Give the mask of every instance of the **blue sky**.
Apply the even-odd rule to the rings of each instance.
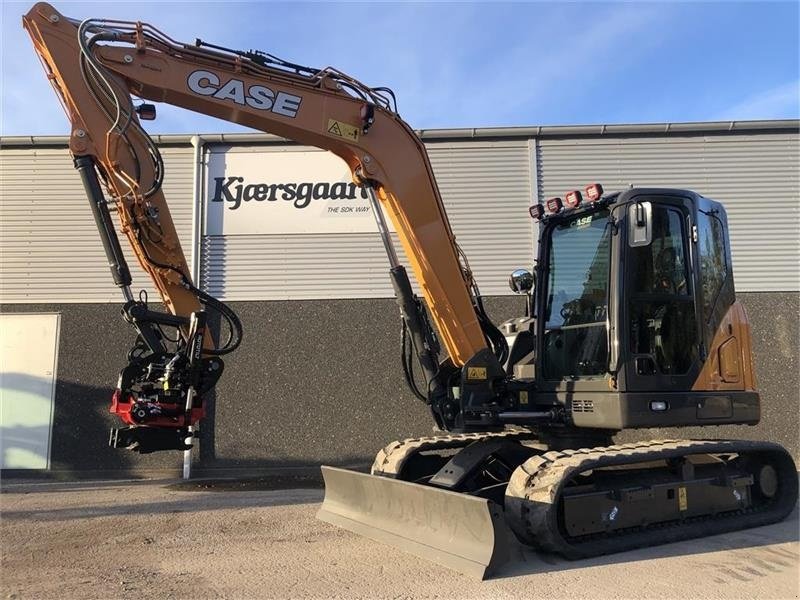
[[[401,115],[415,128],[660,122],[800,118],[800,13],[797,2],[547,3],[320,3],[142,2],[52,2],[63,13],[74,18],[99,17],[147,21],[177,40],[192,41],[197,37],[226,46],[261,49],[291,61],[316,67],[335,66],[369,85],[387,85],[395,90]],[[21,16],[33,3],[2,0],[0,31],[0,135],[68,134],[68,124],[21,26]],[[153,133],[206,133],[248,130],[242,127],[161,104],[157,121],[145,124]]]

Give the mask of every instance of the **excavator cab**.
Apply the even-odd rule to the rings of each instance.
[[[726,213],[721,204],[688,190],[641,188],[605,195],[598,184],[587,187],[587,203],[578,191],[531,208],[531,213],[541,224],[534,273],[520,269],[511,274],[511,290],[527,295],[524,315],[499,325],[508,348],[501,366],[496,355],[485,351],[471,359],[462,370],[461,386],[450,386],[447,399],[428,398],[431,409],[450,432],[497,431],[508,425],[530,427],[551,444],[561,447],[610,443],[612,435],[623,429],[714,424],[756,424],[760,417],[760,401],[755,386],[746,311],[735,298]],[[482,388],[468,380],[474,371],[489,381]]]
[[[512,356],[526,355],[537,404],[562,406],[567,426],[615,431],[627,428],[741,423],[756,424],[759,418],[759,397],[755,389],[748,327],[743,307],[735,299],[726,213],[722,205],[685,189],[632,189],[563,211],[558,201],[548,203],[555,209],[542,219],[536,274],[537,288],[528,294],[529,330],[535,334],[520,339],[517,319],[517,337],[509,340]],[[524,365],[513,364],[509,369],[525,376]]]

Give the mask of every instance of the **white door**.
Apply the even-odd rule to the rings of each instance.
[[[50,445],[57,363],[60,314],[19,314],[0,314],[0,466],[4,469],[48,469],[50,464]]]

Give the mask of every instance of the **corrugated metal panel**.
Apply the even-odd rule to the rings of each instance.
[[[225,300],[252,300],[391,297],[393,293],[388,276],[388,262],[377,231],[375,234],[206,236],[203,241],[202,262],[202,280],[207,291]],[[507,275],[516,267],[530,265],[532,253],[531,223],[527,213],[531,195],[530,167],[527,142],[522,141],[433,143],[427,147],[456,238],[466,254],[482,292],[487,295],[508,294]],[[261,153],[280,149],[257,148]],[[398,251],[402,256],[400,244],[395,240]]]
[[[785,132],[695,136],[586,137],[567,139],[540,138],[538,145],[539,195],[561,195],[572,187],[597,179],[610,191],[632,184],[688,187],[726,203],[731,224],[737,287],[743,291],[778,291],[799,289],[800,231],[800,145],[797,135]],[[36,145],[26,147],[17,145],[0,149],[0,302],[118,302],[120,297],[111,280],[83,190],[65,149]],[[470,259],[484,294],[507,294],[506,276],[514,267],[530,265],[534,242],[526,212],[531,192],[527,142],[524,138],[494,141],[479,138],[471,141],[428,142],[429,153],[458,239]],[[377,233],[329,236],[247,236],[204,239],[202,251],[207,288],[229,299],[360,297],[392,296],[386,273],[386,261]],[[192,148],[171,146],[163,148],[168,170],[165,189],[187,255],[191,238]],[[132,260],[136,286],[150,285]],[[259,149],[279,151],[292,146],[278,144]]]
[[[389,264],[378,234],[296,234],[292,235],[263,235],[207,236],[203,238],[202,265],[202,280],[207,291],[218,298],[226,300],[257,300],[384,297],[391,295],[391,286],[388,280]]]
[[[123,298],[113,283],[85,193],[68,151],[61,148],[3,148],[0,154],[0,303],[47,303],[120,302]],[[164,189],[182,245],[188,257],[191,239],[192,193],[192,148],[169,147],[162,149],[167,174]],[[153,299],[157,298],[148,277],[142,272],[124,237],[122,241],[132,272],[135,289],[145,288]]]
[[[538,155],[539,191],[542,199],[562,195],[569,190],[597,180],[608,191],[624,189],[630,185],[687,188],[724,203],[728,212],[736,286],[738,291],[792,291],[800,289],[800,168],[800,139],[797,134],[778,133],[765,135],[744,134],[713,136],[642,138],[540,140]]]

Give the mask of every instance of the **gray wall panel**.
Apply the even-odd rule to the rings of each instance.
[[[0,303],[39,302],[75,303],[80,302],[121,302],[121,295],[114,286],[85,192],[66,148],[11,148],[3,148],[0,157]],[[164,190],[187,260],[190,255],[192,220],[192,147],[163,147],[166,174]],[[133,277],[135,290],[144,287],[153,298],[157,297],[149,279],[140,268],[131,251],[125,238],[120,234]]]
[[[688,188],[723,203],[728,211],[736,288],[740,291],[787,291],[800,289],[800,168],[800,138],[797,134],[777,133],[767,135],[742,133],[733,135],[675,136],[584,139],[540,139],[538,156],[539,190],[543,199],[559,195],[592,182],[601,182],[607,192],[624,189],[629,185]]]
[[[387,297],[393,294],[388,276],[389,264],[380,237],[376,234],[321,234],[204,236],[201,261],[202,269],[201,280],[209,293],[223,300],[277,300],[294,299]]]
[[[531,264],[535,234],[525,212],[532,195],[530,170],[539,168],[538,192],[543,199],[593,180],[601,181],[610,190],[625,187],[628,183],[690,187],[724,202],[729,210],[737,287],[741,291],[800,290],[800,242],[796,233],[800,230],[800,142],[797,134],[783,131],[768,133],[739,132],[704,135],[652,134],[616,138],[611,136],[538,139],[537,165],[530,164],[527,138],[426,141],[456,236],[469,258],[483,292],[488,295],[507,294],[506,279],[510,269]],[[0,160],[0,302],[118,302],[83,192],[65,147],[15,145],[2,148]],[[382,249],[377,234],[345,234],[328,236],[230,236],[203,239],[201,252],[206,287],[224,298],[243,300],[377,297],[391,296]],[[191,146],[163,146],[167,166],[166,191],[186,254],[190,255],[192,175]],[[278,152],[305,148],[288,144],[272,144],[258,149]],[[151,287],[133,260],[136,287]],[[232,151],[252,151],[253,145],[238,145]]]
[[[320,463],[366,465],[380,447],[395,439],[430,434],[432,423],[426,408],[407,391],[399,364],[397,310],[393,300],[384,299],[279,302],[237,302],[232,306],[242,318],[246,333],[241,348],[231,357],[226,357],[226,370],[210,401],[209,417],[204,423],[194,473],[212,475],[252,475],[271,470],[301,469],[316,473]],[[94,304],[3,306],[3,311],[61,311],[62,319],[54,420],[52,460],[54,474],[93,476],[126,476],[180,471],[180,453],[143,456],[106,447],[107,429],[116,420],[107,412],[111,393],[128,348],[136,335],[111,306]],[[629,431],[618,437],[622,440],[691,436],[695,437],[761,439],[779,442],[800,459],[800,391],[800,366],[794,334],[800,327],[800,298],[794,293],[739,294],[751,319],[756,369],[762,400],[762,422],[756,427],[741,426]],[[489,314],[497,322],[520,314],[523,310],[521,298],[505,296],[487,299]]]
[[[455,143],[426,143],[436,177],[457,241],[466,255],[482,293],[488,295],[509,295],[508,278],[511,271],[520,267],[531,268],[533,260],[533,224],[528,213],[532,195],[531,168],[527,141],[503,142],[476,142]]]

